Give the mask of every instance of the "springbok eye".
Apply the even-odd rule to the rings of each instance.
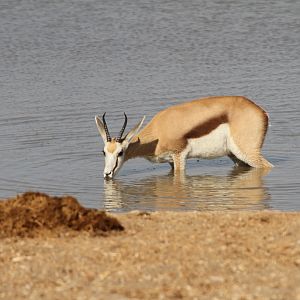
[[[119,157],[123,155],[123,151],[122,151],[118,153],[118,155]]]
[[[105,157],[105,151],[103,149],[102,153]]]

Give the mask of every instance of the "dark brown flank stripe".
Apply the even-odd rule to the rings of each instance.
[[[208,134],[222,124],[227,123],[228,123],[228,118],[226,114],[224,114],[214,118],[210,119],[207,121],[201,124],[200,124],[196,127],[195,127],[184,135],[184,138],[188,139],[195,138],[199,138]]]

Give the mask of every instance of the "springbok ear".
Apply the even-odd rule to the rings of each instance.
[[[95,121],[99,132],[105,144],[107,140],[107,138],[104,126],[102,122],[99,117],[100,116],[95,116]]]
[[[128,133],[125,138],[125,139],[129,144],[130,142],[134,136],[136,136],[140,130],[146,117],[147,116],[143,116],[142,120],[131,130]]]

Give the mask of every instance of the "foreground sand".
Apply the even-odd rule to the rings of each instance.
[[[0,238],[0,299],[193,299],[269,299],[300,300],[300,213],[260,212],[222,212],[218,213],[192,212],[179,213],[171,212],[144,213],[134,212],[128,214],[114,215],[124,227],[125,231],[113,231],[104,235],[92,235],[88,232],[60,232],[57,237],[44,233],[33,238],[15,237]]]

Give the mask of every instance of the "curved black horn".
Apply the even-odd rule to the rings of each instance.
[[[124,113],[125,118],[123,126],[119,134],[119,135],[116,140],[117,142],[121,142],[120,141],[122,138],[122,136],[124,132],[127,125],[127,116],[125,112]]]
[[[105,112],[102,117],[104,127],[106,134],[107,142],[111,142],[111,137],[108,130],[107,124],[105,120],[105,116],[106,112]]]

